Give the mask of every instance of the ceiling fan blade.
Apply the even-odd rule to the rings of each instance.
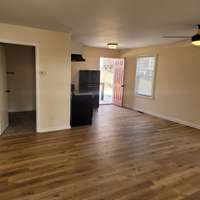
[[[170,38],[168,39],[172,38],[176,38],[187,39],[191,39],[193,37],[189,36],[163,36],[163,38]]]

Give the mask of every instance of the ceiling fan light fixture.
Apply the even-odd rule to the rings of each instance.
[[[192,44],[195,46],[200,46],[200,34],[197,34],[193,36],[192,39]]]
[[[197,34],[192,37],[192,44],[195,46],[200,46],[200,25],[198,25],[198,30]]]
[[[118,45],[118,43],[108,43],[107,45],[109,49],[117,49]]]

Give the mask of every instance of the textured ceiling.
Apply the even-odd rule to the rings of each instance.
[[[176,41],[172,39],[165,39],[161,36],[168,35],[192,35],[195,31],[195,26],[193,25],[200,23],[200,0],[0,0],[0,22],[37,27],[61,31],[71,32],[74,38],[86,45],[98,47],[105,47],[108,42],[117,42],[120,44],[120,48],[130,48],[168,43]]]

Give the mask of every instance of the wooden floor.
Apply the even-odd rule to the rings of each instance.
[[[89,127],[76,128],[71,130],[51,133],[39,134],[33,134],[21,136],[4,136],[0,137],[0,200],[200,200],[200,131],[198,130],[143,114],[128,110],[112,106],[102,106],[96,114],[93,126]]]

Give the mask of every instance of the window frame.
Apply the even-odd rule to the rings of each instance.
[[[135,77],[135,83],[134,92],[135,96],[140,97],[141,97],[149,99],[155,99],[155,92],[156,82],[157,66],[158,55],[156,54],[150,54],[145,55],[138,55],[136,59]],[[152,95],[147,95],[141,94],[137,92],[137,68],[138,58],[142,58],[140,57],[154,57],[155,59],[154,73],[152,81],[153,81],[152,86],[152,92],[151,90]]]

